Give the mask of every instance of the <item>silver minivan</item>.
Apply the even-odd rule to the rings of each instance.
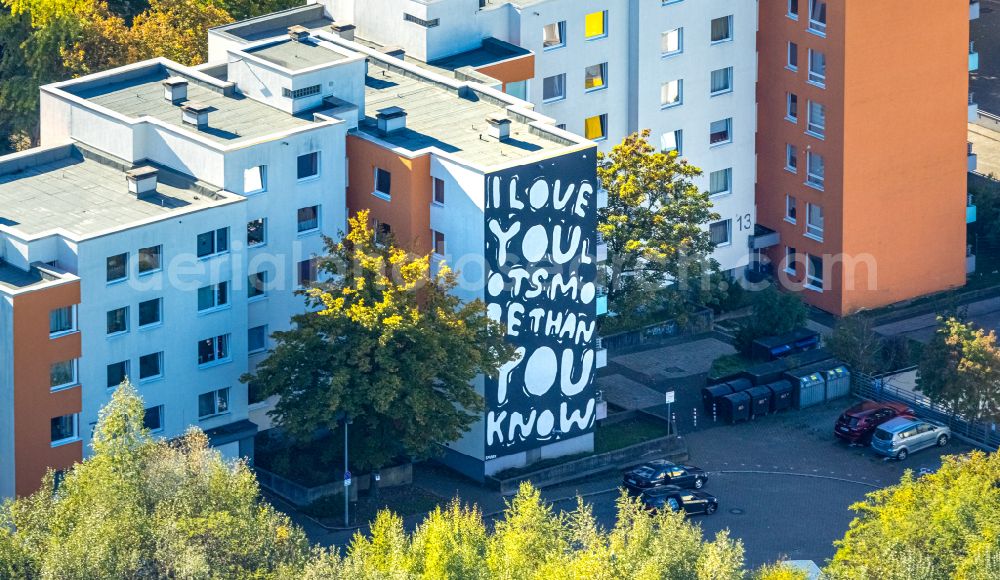
[[[873,450],[880,454],[900,460],[904,460],[911,453],[929,447],[947,445],[951,435],[950,429],[946,426],[930,420],[907,417],[898,417],[884,423],[877,428],[873,435],[871,445]]]

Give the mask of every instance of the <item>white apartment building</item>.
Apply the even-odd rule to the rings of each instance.
[[[714,255],[723,270],[741,269],[748,264],[756,214],[754,204],[757,52],[757,2],[720,0],[313,0],[324,7],[324,16],[312,13],[310,27],[352,24],[357,38],[419,62],[452,71],[456,76],[471,75],[470,67],[490,78],[506,92],[534,103],[537,111],[556,120],[557,125],[598,142],[604,152],[628,134],[649,128],[652,142],[665,150],[675,149],[704,172],[697,185],[710,193],[721,220],[709,226],[718,248]],[[523,49],[520,55],[498,54],[488,46],[495,39]]]

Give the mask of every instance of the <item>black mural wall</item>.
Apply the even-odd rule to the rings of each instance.
[[[489,272],[485,297],[491,317],[507,325],[509,341],[518,347],[519,360],[502,368],[497,379],[486,380],[486,459],[511,454],[584,434],[593,430],[596,410],[594,375],[596,368],[596,149],[497,172],[486,177],[485,252]]]

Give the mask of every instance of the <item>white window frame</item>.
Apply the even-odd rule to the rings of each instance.
[[[373,172],[373,190],[372,195],[386,201],[391,201],[392,172],[377,166],[375,166]],[[383,192],[378,189],[379,185],[379,180],[378,178],[381,171],[389,175],[389,192]]]
[[[793,144],[786,143],[785,152],[785,170],[793,173],[797,173],[798,162],[797,147]]]
[[[165,359],[164,351],[159,351],[157,352],[147,353],[139,356],[139,364],[137,373],[137,377],[140,384],[155,381],[163,378],[165,373],[164,369]],[[153,375],[146,377],[141,377],[142,369],[142,359],[149,356],[156,356],[158,363],[158,374]]]
[[[198,341],[199,347],[202,342],[212,340],[212,359],[202,362],[196,358],[198,368],[205,368],[226,363],[232,360],[232,338],[231,333],[225,333],[220,335],[209,337]],[[223,356],[218,356],[221,344],[224,348],[225,352]]]
[[[140,277],[149,275],[163,270],[163,247],[161,243],[157,245],[141,248],[137,251],[137,261],[138,275]],[[154,268],[143,270],[143,250],[156,250],[157,262],[157,266]]]
[[[820,204],[807,203],[806,205],[805,236],[818,241],[823,241],[824,237],[825,217],[823,208]],[[813,209],[818,208],[820,219],[823,220],[818,226],[812,222]]]
[[[733,121],[731,116],[730,118],[720,119],[710,123],[710,134],[709,147],[711,148],[725,145],[733,142]],[[727,136],[725,140],[712,142],[712,125],[721,122],[726,123],[726,132]]]
[[[268,351],[268,325],[260,325],[254,327],[248,328],[248,354],[255,354]],[[263,329],[263,343],[262,347],[257,349],[251,348],[250,341],[250,333],[258,329]]]
[[[683,53],[684,49],[684,44],[683,27],[679,27],[674,29],[665,31],[661,33],[661,57],[665,58],[668,57]],[[671,34],[676,34],[677,41],[676,42],[677,48],[673,50],[664,50],[664,44]]]
[[[77,358],[60,361],[50,364],[50,392],[55,392],[75,387],[79,385],[79,359]],[[52,367],[68,363],[71,370],[70,380],[56,385],[51,385],[52,373]]]
[[[787,0],[786,16],[791,19],[797,21],[799,18],[799,11],[798,0]],[[793,8],[793,3],[794,5],[794,11]]]
[[[261,193],[267,191],[267,165],[259,165],[244,169],[243,182],[244,195],[251,195]],[[259,181],[260,187],[253,189],[248,189],[248,177],[252,177],[253,173],[257,173],[257,180],[253,181]]]
[[[784,220],[791,224],[797,224],[797,198],[786,193],[785,215]]]
[[[660,94],[661,109],[666,109],[682,105],[684,100],[683,79],[672,79],[661,84],[661,96]],[[676,100],[672,102],[667,102],[666,99],[669,93],[669,87],[676,82]]]
[[[710,197],[722,196],[732,193],[732,168],[728,167],[720,170],[713,171],[709,173],[709,193]],[[726,189],[715,192],[711,191],[712,176],[719,174],[725,175]]]
[[[125,360],[119,361],[106,365],[106,372],[105,377],[107,382],[107,370],[109,366],[115,365],[124,364],[123,380],[129,378],[131,375],[130,370],[131,364],[131,360],[127,359]],[[122,381],[119,381],[119,383],[112,385],[107,385],[106,388],[111,390],[115,389],[120,385]]]
[[[609,33],[608,26],[608,10],[601,10],[599,11],[591,12],[584,14],[584,24],[586,21],[587,17],[598,12],[602,14],[603,23],[602,28],[602,34],[591,36],[586,36],[586,23],[584,27],[584,37],[585,41],[592,41],[607,38]]]
[[[163,299],[160,297],[142,301],[137,306],[136,312],[137,314],[137,328],[140,330],[154,328],[163,324]],[[150,302],[156,302],[158,315],[156,321],[142,325],[141,316],[141,306]]]
[[[785,120],[786,120],[797,125],[798,115],[798,99],[796,93],[786,92],[786,111]],[[793,109],[793,101],[794,103],[794,112]]]
[[[123,335],[129,333],[131,329],[130,319],[131,315],[130,307],[127,305],[122,307],[114,308],[106,312],[106,316],[105,320],[106,324],[106,337],[110,338]],[[124,309],[124,329],[122,330],[111,331],[107,328],[108,316],[113,312],[120,311]]]
[[[106,283],[109,285],[120,283],[128,279],[129,277],[130,257],[128,252],[124,252],[106,257]],[[123,267],[124,274],[120,277],[112,279],[109,279],[110,272],[107,266],[107,261],[113,258],[117,258],[124,255],[124,269]]]
[[[249,275],[247,276],[248,286],[247,290],[248,302],[254,302],[268,298],[268,274],[267,270],[262,270]],[[260,276],[261,284],[261,293],[257,295],[251,295],[251,291],[255,288],[254,278],[256,278]]]
[[[682,155],[683,147],[683,130],[677,129],[678,130],[669,131],[661,135],[661,151],[667,153],[672,151],[676,151],[678,156]],[[667,135],[672,135],[674,145],[672,148],[668,146]]]
[[[824,89],[826,85],[826,60],[825,53],[811,48],[807,50],[807,82],[813,85]],[[823,61],[823,71],[822,73],[814,71],[813,68],[814,55],[819,55]]]
[[[710,44],[713,45],[733,41],[734,35],[734,20],[733,15],[721,16],[723,17],[713,18],[710,22]],[[714,22],[721,19],[727,19],[727,28],[728,34],[725,38],[714,40],[711,38],[712,30],[712,26]]]
[[[733,67],[731,66],[714,70],[710,72],[710,95],[712,97],[733,92],[733,82],[734,76]],[[725,72],[726,79],[726,84],[725,88],[717,90],[712,90],[712,81],[714,74],[721,71]]]
[[[566,73],[559,73],[561,74],[552,75],[543,79],[542,85],[543,101],[545,103],[557,102],[566,99]],[[559,81],[561,89],[561,92],[555,96],[546,97],[545,92],[546,82],[550,79],[555,79]]]
[[[432,204],[439,206],[444,206],[446,199],[446,191],[447,185],[444,179],[432,177]],[[440,185],[440,200],[438,195],[439,189],[439,183]]]
[[[231,251],[231,244],[229,227],[224,227],[200,233],[196,237],[196,250],[195,254],[199,260],[207,260],[219,256],[227,254]],[[197,255],[197,239],[202,236],[212,234],[212,252],[201,256]],[[219,250],[219,240],[224,238],[226,246],[224,250]]]
[[[565,47],[566,45],[566,21],[560,21],[552,23],[543,26],[543,30],[542,41],[543,51],[553,50]],[[559,37],[559,43],[546,46],[545,43],[545,30],[550,27],[554,25]]]
[[[260,217],[247,222],[247,248],[260,248],[266,246],[268,241],[268,232],[267,223],[268,221],[266,217]],[[250,243],[249,236],[249,225],[255,222],[261,222],[262,240],[257,243]]]
[[[798,71],[798,44],[794,42],[788,41],[786,47],[786,69],[793,71]],[[793,57],[795,62],[793,64]]]
[[[808,100],[807,105],[807,116],[806,133],[814,137],[821,139],[825,139],[826,119],[826,110],[824,105],[817,101]],[[822,124],[815,122],[813,112],[813,104],[817,105],[822,111],[823,120]]]
[[[149,433],[159,433],[165,430],[164,423],[165,423],[164,416],[164,405],[155,405],[151,407],[144,409],[144,413],[143,424],[145,428],[145,416],[150,410],[154,409],[158,409],[159,423],[159,427],[154,429],[148,427]]]
[[[586,67],[584,76],[585,84],[585,92],[589,93],[607,89],[608,85],[608,62],[604,62],[599,64],[591,65]],[[598,86],[588,88],[586,85],[589,70],[596,67],[600,73],[600,77],[602,84]]]
[[[231,392],[229,387],[217,389],[204,393],[198,394],[198,419],[203,420],[222,415],[227,414],[231,412]],[[212,395],[213,405],[212,413],[201,415],[201,398],[207,395]],[[219,393],[225,393],[225,402],[226,400],[225,410],[219,411]]]
[[[223,280],[216,283],[201,287],[196,292],[196,310],[199,315],[210,313],[225,309],[231,307],[232,299],[232,286],[231,282],[227,280]],[[205,288],[212,288],[212,306],[202,309],[198,300],[198,294]],[[225,302],[220,304],[219,301],[219,287],[225,283]]]
[[[432,250],[435,256],[439,257],[443,257],[446,255],[447,247],[446,237],[444,233],[440,231],[431,229]],[[441,251],[439,252],[437,239],[440,234],[441,238]]]
[[[823,37],[826,37],[827,21],[826,23],[827,14],[826,12],[827,4],[825,0],[807,0],[809,4],[808,7],[808,31]],[[814,19],[814,9],[819,4],[823,5],[823,15],[824,21],[821,21]]]
[[[805,184],[816,189],[823,190],[825,182],[825,159],[822,155],[807,150],[806,157],[806,172],[807,178]],[[823,171],[822,175],[813,173],[813,159],[819,159],[821,162],[823,167]]]
[[[823,269],[825,262],[821,256],[814,256],[806,253],[805,260],[805,267],[806,269],[804,286],[812,291],[823,292],[825,282]],[[819,277],[815,276],[815,268],[813,262],[814,257],[820,259],[820,266]]]
[[[783,269],[785,273],[792,275],[797,275],[797,252],[796,248],[789,246],[785,246],[785,257]]]
[[[50,325],[49,338],[52,339],[79,332],[78,321],[78,314],[77,305],[71,305],[63,307],[55,308],[50,311]],[[52,325],[52,317],[55,312],[61,312],[68,309],[70,313],[70,328],[53,332],[51,329]]]
[[[296,228],[298,236],[307,236],[320,231],[322,223],[322,206],[318,204],[299,208],[298,207],[297,214]],[[302,222],[299,215],[302,210],[311,210],[315,209],[315,227],[305,229],[301,229],[301,227],[304,222]]]
[[[50,447],[54,448],[64,445],[76,442],[80,440],[79,425],[79,413],[74,413],[70,414],[55,417],[50,418]],[[72,434],[68,437],[57,440],[51,440],[51,420],[61,418],[64,417],[72,417]]]
[[[321,155],[319,150],[301,154],[296,157],[296,178],[299,183],[311,181],[317,179],[321,176]],[[303,177],[298,176],[298,159],[310,155],[316,155],[316,170],[314,174]]]
[[[732,237],[732,219],[725,219],[709,224],[709,232],[711,238],[711,232],[713,227],[723,223],[726,229],[726,241],[721,243],[716,244],[713,242],[714,247],[718,248],[730,246],[733,242]]]

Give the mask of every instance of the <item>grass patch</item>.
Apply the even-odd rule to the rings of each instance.
[[[747,369],[754,364],[752,360],[741,354],[737,353],[735,354],[722,355],[714,360],[708,374],[710,379],[716,379],[738,373]]]
[[[606,453],[641,443],[653,439],[669,435],[667,422],[640,415],[634,419],[604,426],[599,426],[595,431],[595,453]]]
[[[373,496],[369,495],[359,497],[357,502],[353,502],[350,507],[351,521],[355,523],[365,522],[373,520],[380,510],[389,510],[401,516],[405,516],[432,511],[437,506],[445,502],[440,497],[413,485],[381,489],[377,499]],[[334,520],[330,523],[343,525],[343,496],[327,496],[300,510],[304,513],[321,520]]]

